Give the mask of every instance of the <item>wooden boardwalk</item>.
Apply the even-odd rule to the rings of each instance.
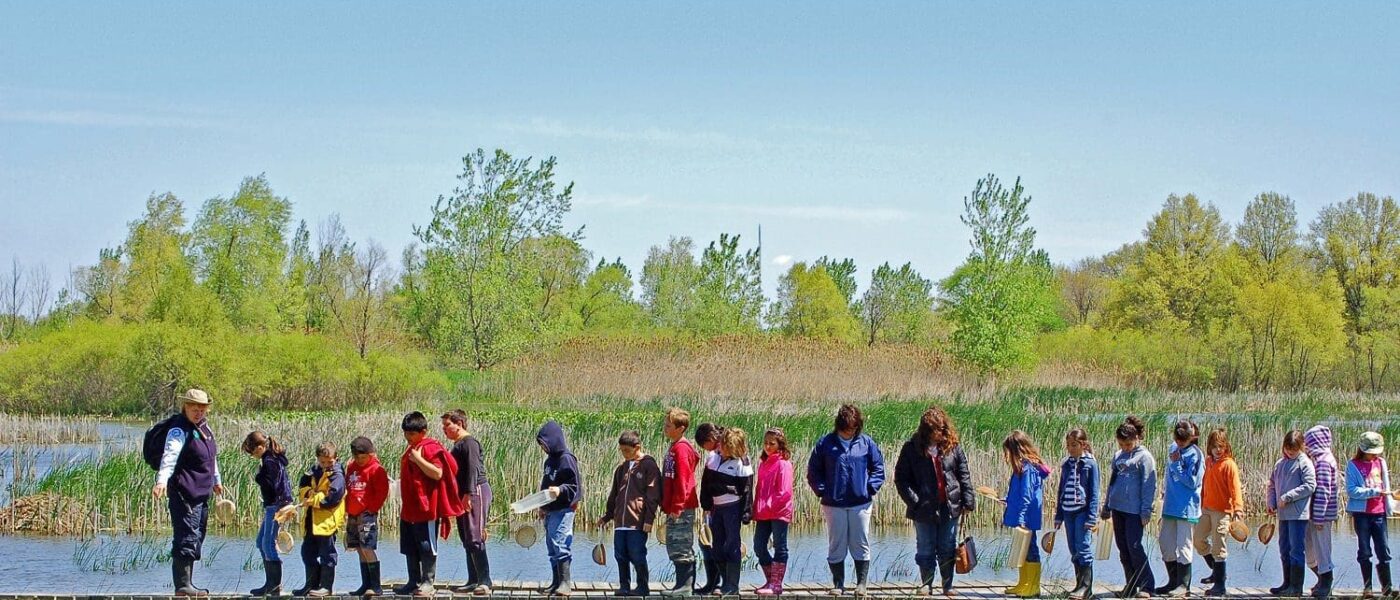
[[[123,600],[167,600],[170,594],[116,594],[112,595],[0,593],[0,600],[94,600],[112,598]],[[1003,598],[1002,590],[1015,582],[958,578],[954,597],[961,598]],[[548,582],[526,581],[502,581],[494,588],[492,598],[530,598],[541,597],[536,591]],[[869,584],[869,596],[873,598],[915,598],[913,583],[880,582]],[[785,585],[783,597],[802,598],[832,598],[826,584],[795,582]],[[575,582],[573,597],[588,599],[611,598],[617,584],[610,582]],[[1063,598],[1074,583],[1068,580],[1052,580],[1042,586],[1042,598]],[[1265,588],[1236,588],[1230,590],[1230,598],[1274,598]],[[1096,584],[1096,597],[1104,599],[1116,598],[1117,586]],[[460,582],[439,581],[438,598],[470,598],[470,596],[453,595],[446,590]],[[1343,589],[1334,591],[1333,598],[1346,599],[1360,598],[1360,589]],[[212,595],[213,600],[249,598],[244,594],[226,595]],[[743,596],[758,598],[753,592],[755,585],[745,584],[741,591]],[[656,582],[652,597],[661,600],[658,590],[670,585],[666,582]],[[1192,587],[1192,598],[1201,598],[1206,586]],[[342,593],[330,598],[344,599],[355,598]],[[854,597],[849,593],[843,598],[850,600]],[[392,584],[386,582],[385,587],[387,592]]]

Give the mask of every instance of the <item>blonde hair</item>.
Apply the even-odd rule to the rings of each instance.
[[[724,430],[720,442],[720,448],[722,455],[731,458],[742,458],[746,457],[748,452],[746,440],[746,434],[741,428],[728,428]]]

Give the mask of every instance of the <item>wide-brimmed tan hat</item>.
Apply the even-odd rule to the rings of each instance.
[[[292,535],[287,529],[283,528],[279,532],[276,537],[275,544],[277,551],[282,554],[288,554],[294,549],[295,541]]]
[[[1369,431],[1362,434],[1358,449],[1360,452],[1368,454],[1383,454],[1385,449],[1384,446],[1384,437],[1380,433]]]
[[[1232,519],[1232,521],[1229,526],[1229,535],[1239,543],[1244,543],[1248,540],[1250,533],[1250,526],[1242,519]]]
[[[211,401],[207,393],[203,390],[195,388],[191,388],[184,393],[179,398],[183,404],[187,404],[210,405]]]
[[[215,515],[220,521],[226,523],[232,520],[236,515],[237,508],[235,503],[231,500],[227,498],[222,498],[215,502]]]

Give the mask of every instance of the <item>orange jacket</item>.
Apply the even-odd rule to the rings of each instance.
[[[1242,511],[1244,507],[1239,469],[1233,458],[1227,457],[1218,461],[1213,458],[1207,457],[1202,492],[1202,506],[1207,509],[1228,513]]]

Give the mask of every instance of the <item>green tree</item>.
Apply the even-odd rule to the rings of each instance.
[[[581,287],[572,299],[573,309],[578,316],[581,328],[587,331],[623,331],[635,329],[640,325],[643,318],[642,307],[633,299],[633,283],[631,273],[619,257],[612,263],[602,259],[588,275]]]
[[[665,247],[657,246],[651,247],[643,265],[640,282],[642,290],[642,303],[654,326],[665,329],[678,330],[684,327],[689,316],[694,310],[696,287],[700,279],[700,271],[694,257],[694,242],[688,237],[671,237]]]
[[[867,345],[873,345],[881,339],[906,343],[912,343],[918,341],[926,328],[926,322],[932,318],[933,299],[932,294],[933,283],[923,277],[907,262],[898,269],[893,268],[887,261],[873,271],[870,284],[858,305],[863,334]]]
[[[1310,226],[1312,256],[1336,281],[1342,293],[1347,323],[1348,346],[1351,351],[1351,378],[1354,386],[1378,390],[1384,383],[1397,350],[1395,325],[1387,313],[1392,307],[1393,292],[1400,280],[1397,276],[1397,263],[1400,259],[1400,208],[1391,197],[1380,197],[1375,194],[1362,192],[1344,202],[1324,207]]]
[[[815,265],[809,268],[805,263],[797,262],[780,278],[777,299],[770,309],[770,321],[783,333],[790,336],[829,339],[852,342],[860,338],[860,325],[851,314],[841,290],[822,265]]]
[[[1192,193],[1182,197],[1172,194],[1147,226],[1141,253],[1130,263],[1110,294],[1106,315],[1116,326],[1145,330],[1160,329],[1189,330],[1199,334],[1207,330],[1212,319],[1222,318],[1229,313],[1232,290],[1218,267],[1228,248],[1229,232],[1213,205],[1203,205]]]
[[[536,343],[546,324],[540,313],[541,297],[537,264],[526,252],[526,240],[561,235],[576,241],[582,231],[565,233],[562,222],[571,207],[572,183],[559,190],[554,180],[555,159],[551,157],[535,164],[532,158],[516,159],[501,149],[489,157],[483,149],[463,158],[464,171],[458,178],[461,183],[451,196],[440,196],[433,208],[433,218],[426,227],[415,227],[415,235],[423,246],[421,259],[411,261],[413,285],[405,287],[417,308],[406,312],[423,320],[413,324],[422,336],[448,355],[461,356],[480,370],[522,353]]]
[[[239,328],[273,330],[293,326],[295,317],[288,312],[290,299],[284,269],[289,249],[285,234],[290,220],[291,202],[275,195],[264,175],[244,179],[235,195],[230,198],[214,198],[206,202],[194,224],[192,244],[197,271],[203,283],[222,304],[230,322]]]
[[[815,261],[814,266],[824,268],[844,297],[848,306],[852,308],[853,313],[856,300],[857,286],[855,276],[857,269],[855,261],[850,258],[838,260],[824,256]]]
[[[756,332],[760,327],[759,319],[764,303],[761,287],[759,250],[755,249],[744,251],[739,249],[740,235],[721,234],[719,240],[711,243],[701,255],[698,280],[696,284],[694,310],[685,319],[685,328],[702,336],[710,336]]]
[[[1055,274],[1061,294],[1061,312],[1064,319],[1073,325],[1086,325],[1094,321],[1101,311],[1109,293],[1112,280],[1108,267],[1103,259],[1085,258],[1078,261],[1073,266],[1060,266],[1055,269]]]
[[[116,314],[125,321],[162,320],[178,311],[179,305],[194,287],[193,271],[184,250],[188,242],[182,203],[172,193],[153,194],[146,200],[146,211],[143,217],[128,224],[128,234],[125,244],[126,276],[122,282],[121,295]]]
[[[1034,248],[1035,229],[1028,225],[1027,207],[1031,199],[1018,179],[1010,189],[1004,188],[994,174],[978,181],[971,196],[964,198],[965,213],[960,220],[972,230],[972,252],[950,277],[940,282],[944,310],[955,328],[951,340],[953,354],[985,374],[1028,365],[1034,361],[1032,345],[1034,334],[1054,317],[1053,274],[1047,256]]]

